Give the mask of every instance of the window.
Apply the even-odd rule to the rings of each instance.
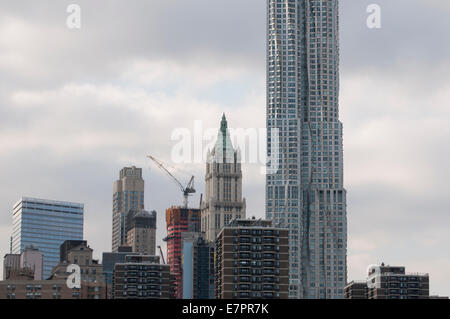
[[[220,218],[220,214],[215,214],[215,227],[216,229],[220,229],[221,227]]]

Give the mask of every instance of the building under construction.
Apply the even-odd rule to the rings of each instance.
[[[166,210],[167,237],[164,239],[167,243],[167,262],[170,266],[170,271],[175,275],[175,295],[177,299],[181,299],[183,294],[183,289],[182,284],[183,280],[182,273],[182,238],[181,234],[185,232],[201,232],[201,209],[185,208],[173,206]]]

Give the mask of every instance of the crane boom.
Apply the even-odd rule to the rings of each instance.
[[[169,172],[162,162],[150,155],[146,156],[153,161],[156,165],[172,178],[179,187],[183,193],[184,199],[183,204],[184,208],[188,208],[188,197],[191,194],[195,193],[196,191],[194,187],[194,176],[192,176],[189,182],[185,188],[182,184],[173,174]]]
[[[166,169],[162,162],[161,162],[152,156],[150,155],[147,157],[150,158],[157,166],[168,174],[178,185],[183,192],[184,192],[184,188],[182,184],[178,180],[178,179]]]
[[[163,253],[161,246],[158,246],[159,250],[160,250],[160,254],[162,259],[163,264],[166,264],[165,261]]]

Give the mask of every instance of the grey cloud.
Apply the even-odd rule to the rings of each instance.
[[[380,0],[376,1],[364,0],[356,1],[346,0],[341,2],[341,52],[342,66],[347,72],[362,67],[374,67],[388,69],[394,66],[413,60],[425,65],[434,65],[437,61],[447,60],[450,52],[450,43],[446,40],[450,27],[450,22],[448,18],[448,12],[441,7],[446,5],[444,0],[439,1],[440,6],[430,5],[429,1],[421,0]],[[381,8],[381,15],[382,25],[381,29],[369,29],[366,25],[366,20],[369,15],[366,11],[367,5],[377,3]]]

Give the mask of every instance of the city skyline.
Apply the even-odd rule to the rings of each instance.
[[[194,1],[190,6],[176,1],[172,4],[138,2],[133,8],[114,1],[108,9],[79,0],[85,18],[82,30],[73,32],[64,29],[66,4],[55,5],[44,0],[32,4],[2,3],[0,12],[2,40],[0,47],[3,86],[0,90],[1,156],[1,173],[7,185],[0,196],[0,252],[9,252],[12,206],[20,196],[58,199],[85,203],[85,236],[97,253],[111,250],[111,186],[120,168],[132,165],[142,167],[146,184],[145,207],[158,213],[158,243],[164,235],[164,210],[170,204],[182,204],[174,185],[144,158],[150,152],[170,165],[171,131],[174,127],[192,127],[194,120],[203,119],[206,127],[217,127],[217,119],[224,112],[235,127],[264,127],[265,89],[265,4],[260,1],[218,3],[208,17],[203,16],[205,1]],[[360,278],[368,264],[385,261],[406,266],[413,271],[430,272],[431,293],[449,295],[450,278],[445,270],[450,266],[448,199],[446,185],[450,172],[446,163],[450,123],[447,103],[450,86],[448,76],[441,71],[448,67],[449,46],[444,41],[448,27],[449,4],[444,1],[376,1],[381,5],[383,22],[381,30],[370,30],[365,26],[367,1],[358,2],[341,0],[341,113],[344,124],[344,141],[346,187],[351,195],[348,199],[349,223],[349,280]],[[264,176],[259,175],[259,166],[243,165],[243,194],[247,199],[247,216],[264,217]],[[184,167],[201,182],[204,166]],[[180,24],[184,29],[177,41],[171,40]],[[116,28],[110,21],[120,13],[123,18]],[[178,21],[168,26],[160,16]],[[240,25],[239,30],[229,27],[230,19]],[[195,40],[190,36],[198,27],[201,33]],[[204,183],[198,183],[197,195],[203,192]],[[205,24],[213,22],[216,28],[200,28]],[[93,55],[89,48],[100,43]],[[111,43],[119,42],[127,51]],[[151,14],[151,18],[141,16],[143,12]],[[168,29],[154,28],[164,24]],[[240,11],[232,9],[239,4]]]

